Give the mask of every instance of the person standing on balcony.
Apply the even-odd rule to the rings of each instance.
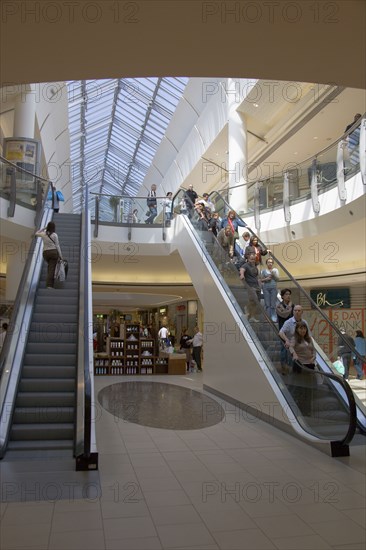
[[[165,223],[168,227],[169,226],[172,218],[172,192],[168,192],[165,199],[163,200],[162,204],[164,208],[165,216]]]
[[[156,185],[152,183],[151,188],[151,189],[148,194],[147,201],[148,212],[147,213],[148,217],[145,221],[146,224],[152,224],[157,214],[157,206],[156,189]]]

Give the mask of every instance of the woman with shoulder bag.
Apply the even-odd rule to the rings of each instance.
[[[309,333],[307,324],[303,321],[300,321],[296,323],[294,339],[289,348],[290,354],[292,352],[293,360],[310,369],[313,370],[315,369],[316,354],[312,339]]]
[[[36,237],[41,237],[43,242],[43,259],[47,262],[48,266],[46,284],[46,288],[54,288],[54,281],[55,271],[58,259],[62,259],[62,254],[59,242],[58,236],[55,231],[56,229],[54,222],[49,222],[46,228],[38,230],[35,234]]]

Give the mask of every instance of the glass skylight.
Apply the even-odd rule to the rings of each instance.
[[[80,211],[83,203],[83,191],[88,183],[89,191],[114,195],[137,195],[178,103],[184,91],[188,78],[130,78],[86,81],[71,81],[67,83],[69,103],[69,124],[71,147],[72,179],[74,204],[74,212]]]

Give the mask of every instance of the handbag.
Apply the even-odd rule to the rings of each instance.
[[[59,258],[56,265],[54,277],[54,280],[58,282],[63,282],[66,280],[68,271],[68,261],[63,259]]]

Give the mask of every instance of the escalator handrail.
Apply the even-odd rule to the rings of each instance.
[[[357,415],[356,404],[354,396],[352,390],[347,382],[344,380],[342,376],[332,373],[328,373],[314,369],[315,370],[310,369],[297,360],[296,363],[303,371],[312,376],[323,376],[340,384],[345,392],[347,398],[349,414],[350,419],[347,434],[340,440],[334,442],[343,445],[348,445],[352,440],[355,434],[357,427]]]

